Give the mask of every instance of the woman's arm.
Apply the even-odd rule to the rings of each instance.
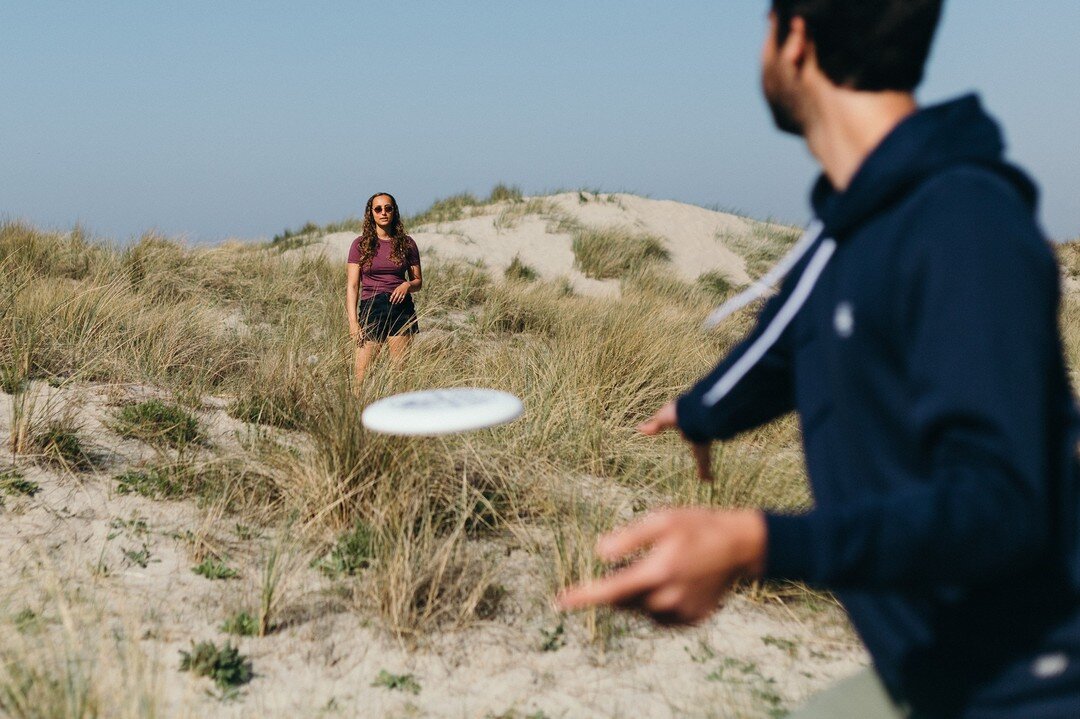
[[[421,269],[419,265],[412,265],[409,269],[410,280],[403,281],[391,294],[390,301],[394,304],[400,303],[404,299],[406,294],[415,292],[420,290],[422,286],[422,282]]]
[[[358,319],[357,310],[358,301],[361,283],[361,278],[360,265],[355,263],[348,263],[347,268],[346,311],[350,334],[354,339],[358,338],[360,330]]]

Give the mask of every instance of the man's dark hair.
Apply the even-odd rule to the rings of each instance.
[[[797,16],[804,18],[808,33],[815,45],[818,63],[827,77],[836,85],[864,91],[911,91],[921,82],[932,39],[940,17],[944,0],[772,0],[772,9],[778,21],[777,42],[782,45],[788,35],[792,19]]]

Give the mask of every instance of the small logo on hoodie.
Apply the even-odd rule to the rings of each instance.
[[[1050,679],[1064,674],[1068,667],[1069,661],[1067,656],[1063,653],[1052,653],[1040,656],[1036,658],[1032,665],[1032,675],[1039,679]]]
[[[834,328],[838,336],[844,339],[851,337],[854,331],[855,321],[853,307],[848,301],[842,301],[836,307],[833,319]]]

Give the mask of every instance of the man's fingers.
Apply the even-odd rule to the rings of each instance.
[[[559,595],[557,602],[560,609],[569,610],[601,605],[623,604],[651,589],[658,581],[658,574],[653,564],[647,559],[616,572],[601,580],[569,588]]]
[[[692,449],[693,455],[697,466],[698,476],[702,481],[710,482],[714,479],[711,468],[711,444],[707,443],[692,443]]]
[[[670,402],[658,410],[652,417],[637,426],[637,430],[643,434],[648,435],[655,435],[665,430],[676,426],[677,421],[676,412],[676,407],[674,402]]]
[[[638,521],[628,526],[602,536],[597,543],[597,550],[602,559],[609,562],[617,561],[639,550],[651,545],[670,528],[671,522],[666,512],[658,512],[649,515]]]
[[[666,423],[658,412],[644,422],[637,426],[637,431],[645,435],[651,436],[659,433],[673,426]]]

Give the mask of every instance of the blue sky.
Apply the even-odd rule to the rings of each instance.
[[[528,194],[581,186],[668,198],[800,223],[808,219],[806,192],[816,168],[799,141],[775,132],[758,90],[758,60],[767,0],[475,2],[400,0],[393,2],[65,2],[0,0],[0,215],[55,229],[81,223],[97,235],[123,241],[152,228],[196,242],[266,237],[309,220],[324,223],[358,213],[372,191],[391,190],[407,212],[421,210],[436,198],[463,191],[486,194],[497,181],[520,185]],[[1080,61],[1073,47],[1080,36],[1080,4],[1073,0],[1014,2],[950,0],[920,98],[931,103],[975,88],[1005,127],[1011,157],[1034,175],[1043,191],[1041,219],[1049,233],[1060,240],[1080,235],[1080,81]]]

